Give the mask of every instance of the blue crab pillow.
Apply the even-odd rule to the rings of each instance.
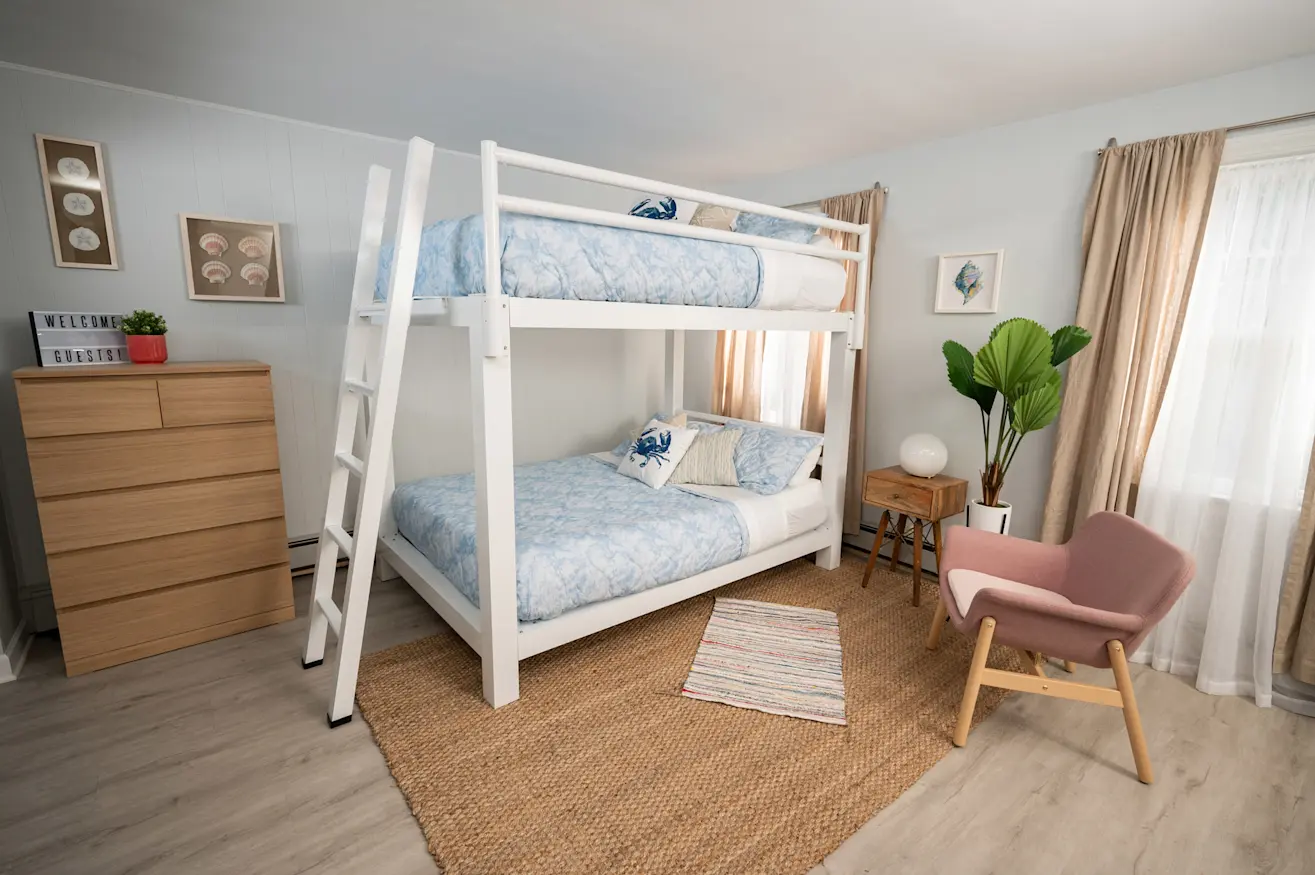
[[[668,197],[660,198],[645,198],[637,203],[630,209],[629,215],[658,220],[675,220],[678,209],[675,199]]]
[[[777,494],[786,487],[810,453],[821,446],[823,439],[820,435],[790,434],[774,429],[736,423],[745,431],[735,452],[735,464],[740,486],[763,495]]]
[[[656,489],[664,485],[699,433],[696,429],[670,425],[654,418],[648,423],[628,449],[617,467],[618,473],[634,478]]]

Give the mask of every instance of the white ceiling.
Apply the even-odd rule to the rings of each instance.
[[[1165,87],[1315,51],[1315,2],[1308,0],[716,0],[294,0],[5,0],[0,3],[0,60],[304,120],[402,138],[420,134],[450,148],[475,152],[480,138],[495,138],[512,147],[673,179],[712,182],[790,169]]]

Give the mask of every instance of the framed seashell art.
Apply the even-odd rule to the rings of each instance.
[[[976,252],[939,256],[935,290],[934,309],[936,313],[983,314],[997,313],[1004,256],[1004,250]]]
[[[96,142],[41,135],[35,135],[56,266],[61,267],[112,270],[118,270],[117,256],[105,166],[100,144]]]
[[[193,300],[247,302],[285,302],[279,226],[274,222],[234,219],[192,214],[179,214],[184,251],[184,260],[189,298]]]

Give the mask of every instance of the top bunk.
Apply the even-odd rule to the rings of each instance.
[[[419,227],[428,180],[428,160],[431,144],[413,139],[402,191],[403,208],[395,243],[373,242],[363,230],[355,297],[357,316],[382,323],[392,310],[412,321],[472,327],[487,321],[489,305],[506,311],[510,327],[797,330],[849,333],[853,346],[867,296],[869,227],[816,214],[787,209],[502,148],[486,140],[481,151],[483,212]],[[751,217],[739,230],[724,230],[508,195],[498,191],[498,167],[510,166],[729,209]],[[846,262],[856,262],[859,313],[836,311],[846,293]],[[846,248],[839,248],[825,232],[845,232]],[[491,253],[484,241],[500,241]]]

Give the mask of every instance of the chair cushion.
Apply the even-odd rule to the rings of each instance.
[[[1073,604],[1070,600],[1053,591],[969,569],[957,568],[949,570],[949,587],[960,616],[966,617],[975,596],[984,589],[996,589],[1030,596],[1039,600],[1055,604]]]

